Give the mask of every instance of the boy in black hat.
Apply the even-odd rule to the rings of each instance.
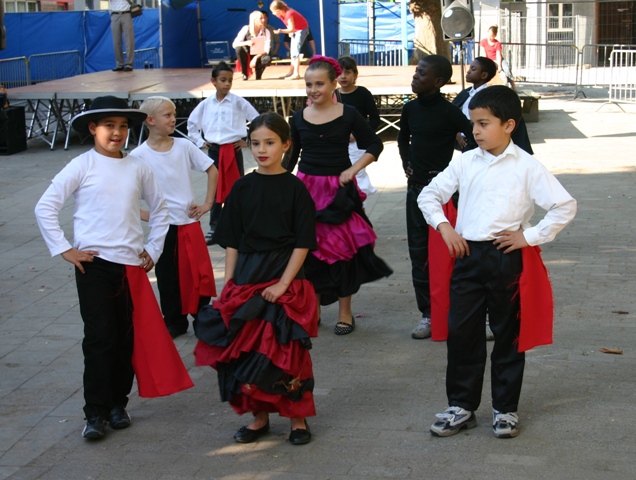
[[[87,422],[82,434],[87,439],[103,438],[107,422],[114,430],[130,426],[130,417],[125,409],[136,372],[141,396],[165,395],[190,387],[192,383],[164,326],[151,335],[155,338],[148,339],[148,329],[164,325],[146,273],[151,270],[161,253],[169,223],[169,215],[165,200],[149,168],[137,158],[125,155],[122,151],[130,127],[140,124],[146,117],[145,113],[129,108],[125,100],[110,96],[95,98],[90,109],[74,117],[70,124],[82,135],[92,134],[96,147],[72,160],[55,178],[36,206],[35,213],[40,229],[52,256],[59,255],[74,265],[81,313],[84,324],[83,350],[85,362],[84,379],[85,413]],[[74,240],[72,245],[66,240],[57,216],[71,194],[74,198]],[[154,362],[155,353],[167,359],[161,382],[147,381],[150,361]],[[150,207],[150,231],[146,244],[139,217],[139,201],[143,198]],[[144,340],[153,342],[156,347],[154,353],[144,346]]]

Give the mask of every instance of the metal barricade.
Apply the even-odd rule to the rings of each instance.
[[[402,42],[398,40],[369,40],[345,39],[338,43],[339,56],[352,56],[358,65],[369,66],[399,66],[408,65],[408,58],[412,54],[413,46],[411,41],[408,45],[408,50],[405,54],[402,47]]]
[[[160,58],[159,53],[157,48],[149,48],[145,49],[135,50],[135,54],[134,58],[133,67],[135,69],[146,69],[161,68],[160,62]]]
[[[0,78],[3,85],[8,89],[30,85],[30,78],[28,61],[26,57],[16,57],[14,58],[4,59],[0,60]]]
[[[80,52],[76,50],[72,51],[66,51],[41,54],[34,54],[29,57],[29,63],[31,83],[34,84],[64,78],[73,77],[82,73],[82,64]]]
[[[632,49],[613,49],[610,55],[610,74],[611,80],[609,88],[609,102],[617,105],[622,109],[619,104],[622,103],[636,103],[636,49],[632,45]]]
[[[508,43],[503,45],[503,55],[510,65],[515,81],[519,82],[566,85],[576,85],[579,58],[577,46],[572,45],[548,44]]]

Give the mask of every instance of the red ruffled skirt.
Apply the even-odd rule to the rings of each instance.
[[[275,303],[266,302],[259,294],[268,286],[276,283],[280,277],[261,282],[240,284],[245,278],[244,272],[238,272],[234,279],[227,282],[219,299],[201,309],[195,324],[195,333],[199,339],[194,352],[196,364],[200,366],[208,365],[217,370],[222,401],[228,401],[237,413],[278,412],[281,416],[291,418],[316,416],[313,394],[314,379],[310,354],[311,338],[317,336],[317,309],[313,287],[309,281],[299,278],[294,280],[285,294]],[[263,255],[252,254],[257,258],[238,263],[249,269],[253,267],[259,271],[268,271],[262,268]],[[249,254],[239,254],[244,258]]]

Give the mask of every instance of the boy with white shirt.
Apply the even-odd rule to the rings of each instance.
[[[149,138],[131,153],[141,159],[149,166],[163,191],[170,213],[170,225],[166,238],[163,252],[156,265],[156,273],[162,311],[167,328],[173,338],[186,333],[188,328],[188,313],[195,317],[201,306],[208,304],[216,292],[211,262],[199,219],[212,208],[217,185],[218,173],[213,161],[188,139],[172,137],[176,123],[176,108],[173,102],[166,97],[152,96],[143,101],[139,109],[148,115],[145,121],[149,131]],[[206,173],[208,178],[205,201],[201,204],[196,203],[191,175],[192,170]],[[147,220],[148,211],[142,211],[142,219]]]
[[[52,256],[60,254],[67,261],[74,264],[81,316],[84,323],[84,388],[86,425],[81,435],[90,440],[104,437],[107,422],[114,429],[125,429],[132,422],[125,408],[136,374],[140,396],[151,397],[166,395],[191,387],[192,383],[178,353],[165,329],[147,275],[161,254],[169,220],[167,205],[150,169],[140,160],[120,152],[127,138],[128,129],[142,122],[146,114],[129,108],[125,100],[111,96],[94,98],[90,108],[72,119],[71,126],[84,136],[93,134],[96,147],[72,160],[54,179],[35,207],[35,213],[39,227]],[[74,197],[73,246],[67,241],[59,222],[59,212],[70,195]],[[146,244],[139,216],[139,203],[142,198],[149,206],[149,233]]]
[[[197,105],[190,115],[187,122],[188,135],[199,148],[206,147],[219,172],[216,200],[210,214],[209,224],[210,228],[205,238],[208,245],[213,244],[212,237],[221,211],[223,200],[230,190],[234,181],[239,177],[244,175],[244,166],[242,148],[246,148],[247,144],[244,139],[247,134],[247,122],[252,120],[258,116],[258,112],[247,100],[230,92],[232,85],[234,72],[232,68],[224,62],[220,62],[211,72],[211,82],[215,89],[215,94],[207,98]]]
[[[479,407],[487,354],[485,334],[486,312],[496,339],[491,357],[492,369],[493,432],[497,438],[510,438],[519,435],[519,422],[517,412],[525,362],[524,351],[537,345],[551,343],[552,307],[549,281],[536,246],[550,241],[574,218],[577,203],[546,168],[511,141],[510,136],[521,116],[521,106],[517,93],[505,86],[493,86],[477,93],[472,99],[469,106],[475,140],[480,147],[462,154],[424,188],[418,198],[418,204],[428,223],[440,232],[452,257],[456,258],[451,281],[446,388],[449,407],[430,428],[432,435],[449,436],[476,425],[475,411]],[[441,208],[458,189],[460,193],[456,226],[452,228]],[[548,213],[535,227],[529,224],[536,203]],[[534,324],[528,328],[527,315],[532,315]],[[533,305],[529,298],[536,299],[546,305]],[[540,289],[541,295],[533,296]]]

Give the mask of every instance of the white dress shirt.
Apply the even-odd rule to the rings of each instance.
[[[242,27],[233,42],[231,46],[235,49],[239,47],[237,44],[247,41],[246,38],[249,32],[249,25],[245,25],[247,26]],[[269,54],[271,46],[271,38],[269,30],[266,28],[264,28],[257,37],[265,36],[264,46],[264,50],[265,54]]]
[[[126,0],[110,0],[109,3],[109,11],[114,12],[116,12],[129,11],[131,7],[131,4]]]
[[[484,84],[476,89],[473,86],[469,91],[469,96],[462,106],[461,109],[465,116],[470,120],[469,111],[469,104],[474,95],[478,92],[488,87],[488,84]]]
[[[183,138],[174,138],[174,143],[171,149],[165,152],[159,152],[154,150],[145,142],[140,146],[132,151],[131,155],[140,158],[153,172],[156,179],[162,190],[167,202],[170,213],[170,225],[185,225],[199,221],[188,216],[189,207],[197,203],[192,183],[191,170],[204,172],[213,165],[212,159],[193,144],[190,140]]]
[[[480,241],[495,240],[494,234],[503,230],[516,231],[522,228],[526,241],[532,246],[549,242],[573,219],[576,212],[576,202],[550,172],[533,157],[511,142],[504,152],[496,157],[480,148],[473,149],[452,160],[447,168],[435,177],[428,186],[423,189],[418,198],[418,204],[428,224],[437,229],[439,223],[448,222],[442,210],[442,205],[448,202],[452,195],[459,189],[458,217],[455,229],[465,240]],[[548,212],[536,226],[530,226],[535,204]]]
[[[246,123],[259,115],[255,108],[245,99],[229,92],[221,102],[217,100],[216,94],[206,99],[197,105],[190,115],[187,122],[188,134],[198,147],[202,147],[206,142],[221,145],[235,142],[245,137],[247,133]]]
[[[59,213],[68,197],[73,196],[75,201],[73,220],[74,239],[73,246],[79,250],[96,250],[100,258],[112,262],[127,265],[140,265],[139,255],[145,250],[156,264],[160,256],[169,224],[168,207],[151,171],[140,159],[130,156],[119,159],[103,156],[92,149],[73,160],[53,178],[52,183],[40,199],[35,208],[35,215],[42,234],[52,256],[60,254],[72,248],[65,236],[59,222]],[[149,234],[146,245],[140,218],[140,199],[144,199],[150,208]]]

